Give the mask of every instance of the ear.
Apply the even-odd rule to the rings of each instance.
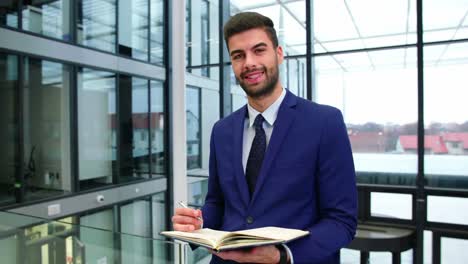
[[[282,64],[282,63],[284,59],[283,49],[282,46],[278,46],[276,49],[277,58],[278,62],[278,65]]]

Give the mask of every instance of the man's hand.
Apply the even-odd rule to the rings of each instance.
[[[251,249],[247,250],[232,250],[220,252],[214,252],[212,253],[225,260],[232,260],[236,261],[240,263],[272,263],[274,264],[279,263],[280,257],[280,253],[278,249],[272,245],[268,245],[270,246],[265,246],[255,247]]]
[[[175,214],[172,218],[173,228],[174,230],[179,231],[187,232],[196,230],[201,228],[203,223],[202,218],[202,212],[201,210],[197,210],[190,208],[177,208],[175,212]]]

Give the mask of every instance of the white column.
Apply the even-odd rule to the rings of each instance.
[[[172,61],[170,78],[172,85],[169,92],[170,94],[171,106],[170,110],[172,126],[172,153],[173,183],[172,190],[174,199],[173,202],[173,208],[177,208],[177,201],[186,201],[187,199],[186,140],[186,122],[185,99],[185,36],[184,32],[185,28],[185,0],[176,0],[172,1],[171,14],[171,40],[169,50],[169,55]]]

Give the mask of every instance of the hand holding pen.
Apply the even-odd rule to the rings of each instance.
[[[185,203],[179,201],[179,203],[177,203],[182,207],[176,208],[174,216],[172,218],[173,226],[174,230],[179,231],[187,232],[196,230],[202,228],[203,221],[202,218],[202,211],[198,209],[189,208]]]

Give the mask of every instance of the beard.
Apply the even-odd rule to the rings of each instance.
[[[252,86],[243,81],[243,76],[248,73],[255,70],[248,71],[241,73],[241,77],[239,78],[236,77],[241,87],[244,91],[249,97],[257,99],[272,94],[278,82],[279,78],[279,68],[277,64],[269,71],[265,66],[261,66],[265,76],[264,84],[256,88],[250,87]]]

